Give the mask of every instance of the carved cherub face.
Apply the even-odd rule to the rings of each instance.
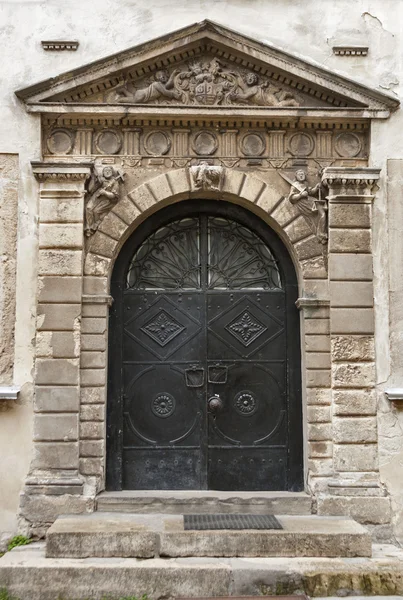
[[[106,166],[108,167],[104,167],[102,174],[105,179],[109,179],[113,177],[113,172],[114,174],[112,167]]]
[[[246,82],[248,86],[250,86],[257,85],[258,81],[258,77],[256,73],[250,72],[249,72],[246,77]]]
[[[305,171],[301,170],[298,170],[296,173],[296,180],[302,183],[306,181],[306,176]]]
[[[168,71],[162,70],[155,72],[155,80],[162,83],[162,84],[166,84],[168,82],[169,76],[167,72]]]

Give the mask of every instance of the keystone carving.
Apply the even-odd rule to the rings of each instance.
[[[193,185],[196,190],[206,190],[219,191],[221,190],[224,178],[224,169],[219,166],[212,166],[202,162],[200,165],[190,167],[189,171]]]
[[[117,203],[120,198],[120,185],[123,181],[124,174],[111,166],[105,166],[100,173],[94,170],[89,180],[85,208],[85,235],[88,237],[92,236],[96,231],[104,218]]]
[[[286,174],[280,173],[281,176],[291,185],[291,189],[287,197],[291,204],[295,205],[320,243],[326,244],[328,239],[327,224],[327,201],[323,194],[322,185],[319,181],[313,188],[309,186],[307,180],[306,173],[303,169],[296,171],[294,181],[290,180]]]
[[[187,65],[185,69],[176,69],[171,72],[164,70],[157,71],[151,80],[149,79],[145,87],[138,87],[131,82],[127,82],[114,89],[107,97],[108,102],[118,102],[132,104],[145,104],[149,103],[164,104],[211,105],[247,105],[270,106],[299,106],[300,104],[291,92],[268,80],[261,81],[257,73],[245,71],[233,71],[225,67],[219,59],[214,58],[208,62],[196,61]]]

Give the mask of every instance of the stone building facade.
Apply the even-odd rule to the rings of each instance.
[[[257,0],[244,8],[235,3],[207,3],[207,13],[198,1],[187,3],[186,10],[174,3],[171,22],[158,2],[152,9],[127,2],[114,14],[100,1],[91,28],[87,20],[68,25],[74,3],[67,7],[3,3],[8,22],[29,21],[31,8],[35,20],[46,22],[46,34],[60,43],[44,42],[40,27],[33,40],[21,27],[7,46],[15,59],[5,66],[0,165],[1,288],[0,421],[1,464],[0,527],[5,539],[19,529],[42,535],[59,514],[95,511],[97,495],[104,490],[125,487],[114,483],[122,456],[113,454],[119,437],[112,407],[121,392],[113,376],[123,369],[123,360],[114,341],[120,297],[113,293],[120,256],[161,211],[171,210],[177,220],[204,206],[236,207],[276,238],[293,264],[298,290],[287,318],[300,320],[286,344],[297,349],[296,384],[286,390],[302,422],[288,432],[286,451],[302,467],[295,484],[278,484],[281,491],[305,491],[312,499],[312,510],[321,515],[350,515],[371,529],[379,540],[403,539],[401,458],[403,450],[399,401],[403,399],[400,318],[401,291],[402,161],[399,54],[403,44],[396,27],[401,3],[364,2],[326,7],[324,20],[318,18],[314,0],[286,7]],[[256,297],[225,328],[245,327],[245,348],[265,332]],[[182,328],[165,308],[153,316],[171,327],[172,337],[155,340],[155,322],[144,321],[141,331],[159,345],[158,361],[169,356],[162,349]],[[161,415],[176,401],[167,393],[154,408]],[[91,12],[91,2],[81,2],[78,11]],[[60,41],[72,36],[80,41],[77,51],[75,44]],[[245,412],[254,398],[244,392]],[[144,340],[137,331],[134,341],[144,347]],[[260,489],[277,490],[268,480]],[[108,29],[100,41],[96,27]]]

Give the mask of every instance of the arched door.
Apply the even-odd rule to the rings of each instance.
[[[289,256],[277,236],[259,219],[242,208],[222,202],[190,201],[164,209],[146,221],[127,242],[116,262],[112,283],[113,305],[110,318],[107,489],[299,490],[302,485],[302,416],[300,386],[300,343],[298,317],[295,301],[297,297],[296,278]]]

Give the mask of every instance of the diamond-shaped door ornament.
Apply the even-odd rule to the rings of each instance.
[[[246,347],[256,340],[261,334],[267,330],[267,328],[248,310],[244,310],[231,322],[224,328],[230,333],[240,342]]]
[[[177,321],[168,313],[164,310],[159,310],[161,311],[140,329],[163,348],[166,345],[170,342],[186,328]]]

